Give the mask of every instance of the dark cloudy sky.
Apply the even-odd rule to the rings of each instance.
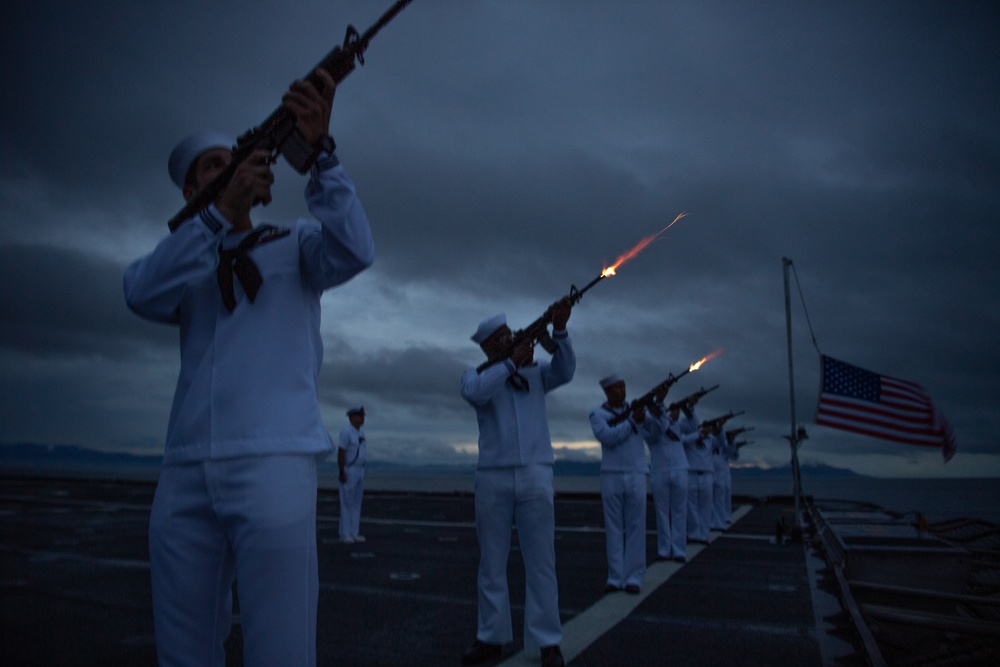
[[[790,404],[782,257],[793,259],[802,295],[791,283],[797,415],[810,431],[801,458],[884,476],[1000,475],[1000,5],[984,2],[737,2],[638,0],[416,0],[372,41],[366,61],[338,90],[331,127],[372,223],[378,257],[371,270],[323,297],[326,352],[320,395],[328,428],[339,432],[349,403],[367,405],[370,457],[405,462],[466,462],[475,455],[475,413],[459,396],[459,376],[482,355],[468,337],[482,318],[503,310],[514,329],[526,325],[575,284],[581,287],[619,254],[684,211],[689,215],[583,299],[569,322],[580,364],[574,382],[550,395],[551,432],[562,455],[579,458],[596,454],[587,414],[604,399],[596,380],[612,371],[624,374],[633,397],[715,349],[725,352],[674,387],[674,396],[719,383],[702,404],[702,416],[746,409],[738,424],[755,427],[742,460],[780,466],[789,459]],[[276,2],[223,0],[35,2],[5,6],[1,55],[4,123],[0,124],[0,442],[69,443],[147,453],[160,452],[178,365],[176,330],[142,321],[126,311],[121,288],[122,269],[161,239],[182,198],[167,177],[166,158],[179,137],[208,126],[237,134],[266,118],[291,80],[303,76],[342,36],[348,22],[364,31],[391,1]],[[820,367],[802,303],[803,297],[820,351],[850,363],[922,384],[953,423],[960,450],[946,466],[939,452],[852,435],[814,425]],[[256,221],[285,221],[305,213],[302,178],[282,164],[277,168],[275,202],[255,215]]]

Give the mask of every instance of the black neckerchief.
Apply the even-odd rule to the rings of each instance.
[[[225,249],[221,242],[218,249],[219,257],[216,273],[223,302],[228,311],[232,312],[236,306],[233,279],[234,272],[242,286],[250,302],[254,302],[257,294],[263,283],[263,278],[256,264],[248,253],[254,248],[289,235],[291,231],[286,228],[282,229],[269,225],[261,225],[249,233],[235,248]]]
[[[507,381],[515,391],[519,391],[530,392],[530,386],[528,380],[519,373],[519,369],[516,369],[514,373],[509,377]],[[530,364],[526,364],[524,367],[536,366],[536,362],[531,362]]]

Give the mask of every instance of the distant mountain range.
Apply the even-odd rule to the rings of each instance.
[[[106,467],[147,468],[158,468],[161,464],[161,456],[143,456],[120,452],[106,452],[73,445],[58,444],[50,445],[31,443],[0,444],[0,467],[30,468],[102,468]],[[402,465],[387,461],[371,460],[367,464],[369,468],[378,470],[421,473],[459,473],[472,471],[474,466],[437,464],[431,465]],[[554,474],[561,476],[589,476],[599,474],[600,463],[596,461],[576,461],[556,460]],[[739,478],[791,478],[790,464],[780,467],[766,468],[751,466],[732,468],[733,476]],[[863,477],[850,470],[818,464],[800,466],[803,477]],[[335,461],[331,459],[322,465],[335,465]]]
[[[730,468],[734,478],[746,478],[791,479],[792,475],[790,464],[784,466],[767,468],[750,465]],[[599,474],[600,462],[556,461],[555,465],[554,474],[568,476],[582,476]],[[838,468],[822,464],[804,464],[800,466],[801,474],[805,477],[830,477],[834,478],[865,477],[848,469]]]
[[[136,467],[155,467],[161,465],[162,456],[140,456],[122,452],[108,452],[91,449],[75,445],[66,445],[62,444],[50,445],[31,443],[0,444],[0,465],[7,466],[46,467],[70,467],[74,466],[89,467],[117,466]]]

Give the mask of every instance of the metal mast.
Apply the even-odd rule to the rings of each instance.
[[[786,257],[781,259],[783,263],[788,359],[791,421],[790,435],[786,436],[790,443],[791,453],[791,466],[793,479],[794,517],[796,531],[801,534],[802,526],[800,509],[801,493],[801,478],[798,457],[798,450],[800,441],[806,438],[805,430],[797,427],[794,384],[790,298],[789,268],[792,264],[792,260]]]

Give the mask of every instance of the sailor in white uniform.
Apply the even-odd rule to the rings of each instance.
[[[339,436],[337,460],[339,471],[339,485],[338,490],[340,510],[339,535],[342,543],[365,542],[365,537],[359,533],[361,508],[363,496],[366,458],[366,438],[362,429],[366,415],[363,405],[359,404],[346,411],[350,424],[342,429]]]
[[[605,592],[620,590],[633,594],[639,594],[646,568],[646,511],[648,466],[643,437],[654,432],[658,425],[653,419],[647,419],[645,406],[639,406],[634,409],[626,401],[626,383],[620,375],[612,374],[599,381],[606,395],[607,401],[590,413],[590,421],[594,435],[601,445],[602,461],[600,471],[600,485],[605,525],[608,572]],[[609,423],[620,416],[625,418],[615,425]]]
[[[691,445],[698,436],[697,431],[687,427],[685,418],[678,405],[668,410],[662,403],[662,399],[656,402],[656,409],[650,411],[649,418],[655,420],[657,428],[645,437],[650,454],[650,484],[653,498],[657,529],[657,559],[686,562],[689,466],[684,443]]]
[[[327,134],[335,83],[326,72],[318,70],[319,84],[296,82],[282,100],[297,120],[294,140],[314,156],[305,198],[314,219],[301,219],[286,227],[254,226],[249,213],[257,203],[271,201],[271,153],[261,149],[250,154],[215,200],[161,241],[151,253],[128,266],[123,279],[127,306],[144,318],[180,327],[180,371],[166,435],[164,460],[151,511],[149,537],[154,624],[160,666],[220,667],[225,664],[224,642],[231,629],[233,583],[238,580],[244,664],[315,666],[318,575],[316,544],[316,458],[330,454],[332,442],[322,422],[316,395],[323,350],[320,328],[320,297],[323,291],[347,281],[373,263],[374,249],[368,220]],[[171,177],[189,201],[231,162],[233,139],[219,133],[204,132],[189,137],[175,148],[168,165]]]
[[[715,440],[713,451],[713,529],[723,531],[727,529],[731,523],[732,515],[732,476],[730,468],[730,462],[738,457],[737,449],[728,433],[722,429],[718,429],[715,435]]]
[[[697,437],[683,441],[689,467],[688,498],[688,542],[708,544],[713,517],[713,475],[712,448],[715,442],[714,436],[707,427],[702,428],[695,411],[693,405],[685,412],[687,428],[693,433],[697,433]]]
[[[559,646],[562,636],[555,565],[554,532],[554,492],[552,482],[554,457],[548,425],[545,394],[573,379],[577,361],[566,327],[572,304],[566,298],[550,307],[555,349],[551,361],[534,362],[531,344],[518,345],[509,356],[503,356],[511,341],[511,333],[502,314],[483,321],[473,336],[492,363],[479,372],[475,367],[466,370],[461,379],[461,394],[475,409],[479,427],[479,451],[475,484],[476,525],[481,554],[478,576],[478,627],[475,642],[463,656],[462,664],[476,664],[501,656],[504,645],[514,641],[507,578],[507,561],[511,545],[512,527],[515,523],[525,569],[524,645],[541,649],[542,664],[547,667],[565,664]]]

